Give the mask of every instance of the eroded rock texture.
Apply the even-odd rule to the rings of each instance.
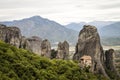
[[[76,51],[73,57],[74,60],[79,60],[82,56],[86,55],[91,56],[92,60],[92,71],[95,73],[99,73],[100,75],[100,73],[107,77],[108,77],[104,69],[103,64],[104,60],[104,56],[103,49],[100,42],[100,38],[96,28],[95,26],[88,25],[84,25],[82,30],[80,31],[77,45],[76,46]]]
[[[16,27],[7,27],[6,25],[0,24],[0,40],[1,40],[12,45],[16,46],[18,49],[20,45],[21,34],[20,29]]]
[[[69,53],[69,45],[67,41],[62,42],[64,43],[59,42],[57,52],[58,52],[56,58],[59,59],[68,59]]]
[[[113,60],[114,56],[113,57],[114,53],[114,50],[112,49],[110,49],[106,51],[105,54],[105,64],[106,68],[112,71],[116,70],[115,69],[114,62],[114,58]]]
[[[26,49],[37,54],[48,57],[50,58],[51,54],[51,46],[49,41],[47,40],[43,40],[42,42],[42,39],[36,36],[33,36],[29,38],[27,38],[21,35],[21,32],[19,28],[10,26],[10,27],[5,26],[7,25],[0,24],[0,40],[1,40],[12,45],[18,47],[16,48],[21,48]]]
[[[41,55],[49,58],[51,57],[51,47],[50,42],[46,39],[42,41],[41,46]]]
[[[105,53],[105,67],[108,74],[112,73],[112,75],[113,75],[117,78],[115,79],[120,79],[120,76],[116,69],[115,64],[114,57],[115,59],[115,53],[114,49],[108,49],[110,50],[106,50]],[[111,75],[110,74],[110,76],[111,76]]]
[[[42,39],[36,36],[33,36],[29,38],[22,37],[21,46],[21,48],[23,48],[35,53],[39,55],[41,55],[41,45]]]

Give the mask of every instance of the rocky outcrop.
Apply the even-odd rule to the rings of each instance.
[[[57,55],[56,58],[59,59],[68,59],[69,53],[69,45],[67,41],[62,42],[64,43],[59,42],[57,51]]]
[[[21,48],[23,48],[35,53],[39,55],[41,55],[41,45],[42,39],[36,36],[31,36],[33,37],[29,38],[22,37],[21,44]]]
[[[106,68],[112,71],[116,70],[115,69],[114,60],[113,58],[115,57],[113,56],[114,54],[115,56],[114,51],[113,49],[110,49],[106,51],[105,54],[105,64]]]
[[[114,77],[115,75],[115,77],[120,79],[120,76],[116,69],[115,64],[115,60],[114,62],[115,58],[114,60],[115,56],[115,52],[114,49],[108,49],[110,50],[106,50],[105,53],[105,67],[108,74],[111,73],[113,73],[112,75],[111,75],[109,76],[113,76],[114,73]]]
[[[51,46],[49,41],[47,40],[43,40],[42,42],[42,39],[36,36],[33,36],[29,38],[27,38],[21,35],[21,33],[20,29],[16,27],[11,27],[13,26],[9,27],[5,26],[7,25],[0,24],[0,40],[1,40],[12,45],[16,46],[17,48],[21,48],[26,49],[37,54],[48,57],[50,58],[51,52]]]
[[[74,60],[79,60],[82,56],[86,55],[91,56],[92,60],[92,72],[97,73],[101,74],[100,73],[107,77],[108,77],[108,76],[105,71],[104,68],[103,64],[104,60],[104,56],[103,49],[100,43],[100,39],[99,35],[95,26],[88,25],[84,25],[82,30],[80,31],[79,36],[78,42],[76,46],[76,51],[73,57]]]
[[[16,27],[7,27],[6,25],[0,24],[0,40],[5,41],[5,42],[15,46],[18,48],[19,48],[20,44],[21,34],[20,29]]]
[[[26,45],[25,46],[26,38],[25,36],[22,36],[20,40],[20,48],[21,48],[25,49]]]
[[[46,39],[42,41],[41,46],[41,55],[49,58],[51,57],[51,47],[50,42]]]

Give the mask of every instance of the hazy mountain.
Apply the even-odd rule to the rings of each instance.
[[[100,29],[100,32],[101,36],[106,37],[120,37],[120,22],[117,22],[103,27]]]
[[[102,27],[104,28],[101,28],[99,32],[100,32],[101,37],[103,44],[108,45],[120,45],[120,22],[117,22],[112,24]]]
[[[75,31],[67,28],[59,24],[54,21],[49,20],[41,17],[39,16],[32,16],[34,17],[27,18],[20,20],[9,21],[5,22],[1,22],[1,23],[6,25],[9,26],[16,26],[20,28],[22,33],[22,35],[29,37],[32,36],[38,36],[44,39],[48,39],[52,42],[56,42],[60,41],[67,40],[70,42],[76,42],[77,40],[78,32]]]
[[[79,23],[71,23],[67,25],[64,25],[69,29],[71,29],[76,31],[80,31],[83,27],[84,24],[85,26],[86,22],[81,22]]]
[[[117,21],[93,21],[88,23],[86,24],[88,24],[96,26],[98,29],[98,30],[105,26],[115,23]]]
[[[65,26],[68,28],[73,30],[80,31],[82,29],[83,25],[87,24],[88,25],[93,25],[97,27],[98,29],[98,30],[107,25],[109,25],[115,23],[114,21],[94,21],[90,22],[87,22],[89,23],[85,22],[75,23],[71,23]]]

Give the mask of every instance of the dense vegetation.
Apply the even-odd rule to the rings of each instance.
[[[63,60],[53,59],[51,60],[47,58],[43,57],[41,57],[26,50],[22,49],[18,49],[15,47],[0,41],[0,80],[104,80],[106,79],[99,75],[95,75],[89,72],[87,68],[86,68],[82,70],[79,67],[77,62],[74,62],[70,60]]]

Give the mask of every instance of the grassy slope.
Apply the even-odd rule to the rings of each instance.
[[[55,59],[51,60],[44,57],[41,57],[37,55],[23,49],[18,49],[15,47],[0,41],[0,80],[99,80],[101,77],[101,80],[106,80],[102,78],[104,77],[97,76],[87,71],[87,69],[85,70],[81,70],[78,65],[77,62],[62,60]]]

